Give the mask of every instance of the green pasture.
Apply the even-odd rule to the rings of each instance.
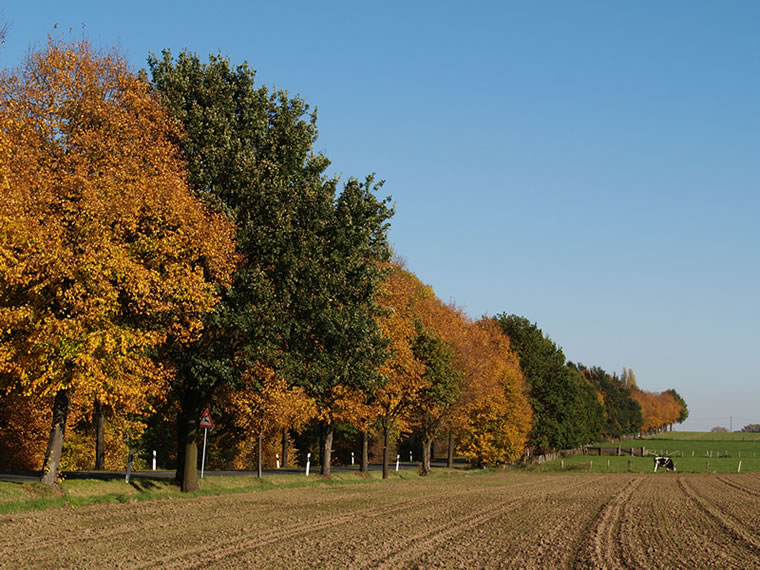
[[[752,442],[760,443],[760,433],[755,433],[733,432],[729,433],[723,432],[683,432],[676,431],[672,432],[666,432],[645,438],[651,440],[682,441],[729,441]]]
[[[668,432],[652,437],[634,440],[627,440],[619,443],[611,442],[600,444],[601,447],[646,447],[650,454],[673,456],[675,458],[701,458],[705,459],[732,458],[745,460],[755,458],[760,458],[760,434],[752,433],[712,433],[690,432]]]
[[[541,472],[574,472],[617,473],[627,472],[642,473],[653,472],[653,456],[641,457],[619,456],[587,456],[579,455],[532,466],[529,469]],[[690,457],[677,457],[673,457],[677,471],[681,473],[737,473],[739,461],[742,462],[741,473],[749,473],[760,472],[760,457],[741,458],[723,457],[718,458]],[[664,471],[660,468],[658,472]]]
[[[647,448],[647,457],[578,455],[544,463],[533,467],[539,471],[616,472],[653,472],[653,455],[671,456],[674,461],[678,472],[693,473],[738,473],[740,460],[742,473],[760,472],[760,434],[752,433],[667,432],[648,438],[601,443],[592,447],[620,448]]]

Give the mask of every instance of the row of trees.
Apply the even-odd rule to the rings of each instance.
[[[473,321],[455,307],[447,305],[392,257],[386,234],[392,210],[372,176],[342,182],[326,175],[329,159],[314,150],[317,117],[300,98],[254,86],[254,73],[245,65],[232,68],[226,59],[212,56],[207,64],[192,54],[149,56],[148,71],[135,76],[116,53],[97,54],[88,43],[50,39],[46,49],[30,54],[23,68],[0,75],[0,414],[0,453],[12,465],[43,466],[43,481],[57,481],[67,426],[75,428],[68,454],[85,455],[82,432],[94,435],[96,468],[119,449],[112,443],[131,440],[172,437],[178,478],[184,490],[197,489],[198,421],[202,409],[210,406],[219,417],[229,463],[256,455],[261,466],[263,442],[281,437],[283,460],[294,435],[309,425],[319,431],[321,472],[329,475],[335,432],[349,426],[362,436],[362,464],[366,468],[370,438],[381,437],[386,477],[391,441],[410,433],[421,443],[423,472],[429,472],[432,442],[446,433],[450,458],[455,448],[478,465],[518,459],[527,445],[537,449],[572,447],[660,422],[671,423],[676,406],[636,395],[626,383],[599,370],[566,364],[563,353],[536,326],[513,314]],[[45,454],[32,452],[46,424],[50,428]]]
[[[512,341],[512,347],[518,356],[529,386],[531,403],[534,414],[534,424],[530,434],[531,445],[539,450],[575,448],[590,442],[659,430],[684,421],[688,415],[688,409],[682,397],[673,389],[660,393],[655,393],[639,390],[633,370],[624,368],[620,377],[597,367],[588,368],[582,364],[567,362],[562,350],[535,324],[520,316],[500,314],[494,320]]]

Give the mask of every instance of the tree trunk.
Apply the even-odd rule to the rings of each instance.
[[[59,472],[69,404],[68,390],[62,389],[57,392],[54,399],[52,424],[50,433],[42,471],[41,482],[50,485],[57,485]]]
[[[198,402],[199,398],[194,394],[188,391],[183,399],[183,404],[182,415],[184,419],[184,431],[185,439],[183,468],[181,488],[182,492],[190,492],[199,489],[198,464],[198,453],[197,442],[198,436],[200,407]]]
[[[432,438],[426,436],[422,442],[423,459],[422,464],[422,475],[429,475],[431,471],[431,456]]]
[[[448,439],[447,465],[448,468],[453,468],[454,464],[454,437],[453,430],[449,430]]]
[[[283,428],[282,432],[281,453],[281,467],[285,468],[287,465],[288,440],[288,432],[287,428]]]
[[[361,464],[361,472],[366,474],[368,471],[368,439],[369,439],[367,431],[362,431],[362,441]]]
[[[105,470],[105,433],[104,429],[105,423],[105,413],[104,406],[96,399],[94,403],[94,411],[96,427],[96,440],[95,463],[95,470]]]
[[[181,488],[182,492],[191,492],[199,489],[199,481],[197,465],[198,461],[198,452],[196,439],[197,431],[198,430],[194,429],[189,432],[185,447],[183,476]]]
[[[324,434],[324,441],[323,448],[321,451],[321,474],[330,477],[330,468],[333,438],[334,432],[334,427],[333,423],[328,421],[325,425]]]
[[[382,475],[383,479],[387,479],[389,475],[389,430],[387,426],[383,426],[383,464]]]
[[[180,410],[177,415],[177,449],[176,470],[174,483],[181,486],[184,478],[184,473],[185,451],[187,442],[186,423],[184,417],[184,413]]]
[[[262,459],[263,441],[263,430],[260,430],[258,435],[257,448],[257,475],[258,479],[263,477],[263,463]]]

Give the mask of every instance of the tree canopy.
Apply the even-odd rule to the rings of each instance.
[[[219,299],[213,283],[226,283],[235,261],[231,227],[223,217],[212,213],[189,193],[172,139],[174,125],[145,82],[128,71],[126,63],[116,53],[98,54],[84,41],[69,44],[53,38],[44,49],[30,53],[22,69],[0,75],[0,298],[0,374],[4,387],[42,396],[54,395],[54,418],[47,458],[46,478],[55,481],[70,401],[82,407],[95,400],[126,411],[139,411],[165,392],[170,372],[153,357],[157,348],[168,343],[185,344],[197,338],[203,328],[203,319]]]

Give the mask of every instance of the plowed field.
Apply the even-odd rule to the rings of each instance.
[[[256,567],[261,568],[535,567],[626,568],[747,568],[760,566],[760,477],[754,474],[538,474],[508,472],[449,478],[271,490],[219,496],[81,507],[0,516],[0,567],[35,567],[101,568],[105,567],[222,568]]]

